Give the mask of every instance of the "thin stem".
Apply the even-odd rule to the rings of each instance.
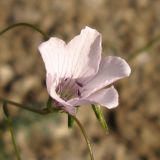
[[[149,48],[153,47],[153,45],[159,41],[160,41],[160,35],[156,37],[151,41],[144,46],[138,49],[132,53],[130,55],[128,58],[128,60],[132,60],[133,59],[146,50],[151,49]]]
[[[73,118],[76,122],[82,132],[83,135],[87,144],[87,146],[89,151],[90,157],[91,160],[94,160],[94,158],[91,146],[90,142],[85,130],[79,120],[74,116],[72,116]]]
[[[30,111],[40,114],[44,115],[50,113],[55,111],[53,109],[53,111],[49,108],[48,110],[48,107],[43,109],[36,109],[29,106],[24,105],[11,101],[6,99],[0,98],[0,103],[6,104],[10,104],[17,107]],[[76,122],[82,132],[84,137],[87,144],[87,145],[89,152],[91,160],[94,160],[93,154],[90,142],[89,143],[89,139],[85,131],[85,130],[78,119],[74,116],[71,117],[76,121]],[[8,113],[6,109],[4,109],[5,114],[7,115]],[[13,131],[12,129],[11,131]],[[20,160],[19,158],[18,160]]]
[[[24,105],[8,100],[0,98],[0,103],[6,104],[7,103],[17,107],[22,108],[26,110],[27,110],[40,114],[47,114],[52,112],[53,111],[49,108],[48,107],[43,109],[36,109],[29,106]],[[6,28],[1,31],[0,30],[0,35],[4,34],[5,32],[9,31],[9,30],[19,26],[24,26],[29,27],[37,31],[43,35],[45,39],[48,39],[48,36],[41,30],[33,25],[26,23],[16,23],[18,24],[14,24]],[[79,121],[76,117],[72,116],[73,118],[77,123],[82,132],[87,144],[90,155],[91,160],[95,160],[94,159],[91,147],[88,136],[87,135],[83,127]],[[12,133],[12,137],[14,138],[14,134],[13,129],[10,129],[11,133]],[[15,139],[14,140],[14,146],[16,146]],[[17,154],[17,159],[20,160],[20,156],[19,159]]]
[[[7,102],[5,102],[4,101],[3,106],[4,113],[6,117],[6,121],[8,125],[11,136],[13,146],[16,154],[17,160],[21,160],[20,155],[16,142],[15,135],[13,127],[12,121],[9,115],[9,112],[7,106]]]
[[[48,37],[42,30],[31,24],[23,22],[19,23],[17,23],[9,26],[0,31],[0,35],[4,34],[5,33],[11,29],[21,26],[23,26],[31,28],[35,30],[41,34],[44,38],[46,41],[48,38]]]
[[[31,111],[35,113],[42,114],[42,115],[51,113],[51,109],[45,108],[41,109],[37,109],[30,106],[25,105],[17,103],[18,102],[14,102],[10,100],[0,98],[0,103],[5,103],[6,102],[8,104],[21,108],[26,110]]]

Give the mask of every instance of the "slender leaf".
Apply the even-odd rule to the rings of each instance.
[[[104,129],[107,134],[108,134],[108,127],[106,122],[102,111],[100,105],[96,105],[92,104],[92,108],[95,114],[97,119],[100,123],[103,129]]]

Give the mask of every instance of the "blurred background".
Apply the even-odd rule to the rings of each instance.
[[[84,126],[92,143],[95,160],[160,160],[160,103],[159,99],[160,93],[160,42],[155,44],[152,48],[147,49],[137,56],[131,59],[130,56],[134,54],[136,50],[144,46],[156,37],[160,36],[160,0],[54,0],[0,0],[0,30],[9,25],[20,22],[27,22],[37,26],[50,36],[55,36],[68,41],[81,31],[86,25],[96,29],[102,34],[103,42],[103,55],[115,55],[120,56],[127,60],[132,69],[131,77],[118,81],[115,85],[119,92],[120,96],[120,104],[117,109],[110,110],[103,108],[105,118],[108,124],[110,133],[107,136],[99,124],[91,108],[86,106],[80,108],[77,116]],[[45,84],[45,72],[44,65],[38,51],[38,46],[43,40],[43,36],[28,27],[18,27],[0,36],[0,97],[4,97],[17,102],[29,104],[44,105],[48,97]],[[65,114],[60,115],[54,114],[43,116],[38,115],[34,113],[22,110],[15,107],[10,107],[10,111],[13,121],[18,146],[20,150],[22,160],[84,160],[89,158],[86,144],[79,130],[76,126],[72,129],[68,129],[67,124],[67,118]],[[0,160],[14,160],[16,159],[11,140],[10,134],[7,127],[2,110],[2,106],[0,103]]]

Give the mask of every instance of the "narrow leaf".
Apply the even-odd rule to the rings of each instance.
[[[96,105],[92,104],[92,108],[95,114],[97,119],[100,123],[103,129],[104,129],[107,134],[108,134],[108,127],[106,122],[102,111],[100,105]]]

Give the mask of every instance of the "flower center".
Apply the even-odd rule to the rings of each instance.
[[[64,78],[66,79],[62,79],[58,85],[56,89],[57,94],[59,94],[62,99],[66,101],[72,98],[79,97],[81,96],[80,88],[82,87],[82,84],[78,82],[74,79],[68,78]]]

